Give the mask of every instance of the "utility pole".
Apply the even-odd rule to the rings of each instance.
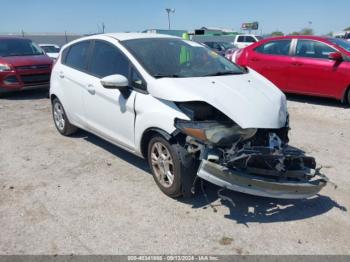
[[[171,28],[170,17],[170,13],[175,13],[175,9],[168,8],[164,9],[166,10],[168,17],[168,30],[172,29]]]
[[[105,33],[105,25],[103,21],[102,24],[102,33]]]

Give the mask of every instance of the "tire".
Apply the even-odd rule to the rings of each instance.
[[[346,93],[345,98],[346,99],[344,99],[347,106],[350,106],[350,89],[349,87]]]
[[[61,103],[57,98],[54,98],[52,102],[52,111],[53,119],[55,126],[59,133],[65,136],[68,136],[74,134],[78,129],[78,128],[71,124],[68,119],[62,104]]]
[[[177,144],[172,144],[161,135],[156,135],[149,141],[147,159],[155,181],[161,191],[170,197],[175,198],[183,196],[190,196],[191,189],[195,176],[195,161],[193,157],[187,153],[187,152],[184,148]],[[162,155],[158,153],[162,151]]]

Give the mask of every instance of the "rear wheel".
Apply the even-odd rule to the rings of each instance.
[[[194,180],[195,174],[194,166],[194,161],[192,157],[188,155],[187,151],[177,144],[172,144],[160,135],[155,135],[150,141],[148,145],[148,161],[155,181],[162,192],[171,197],[179,197],[185,195],[189,195],[190,189]]]
[[[77,131],[77,127],[73,126],[69,121],[66,114],[62,104],[61,103],[56,97],[52,102],[52,107],[53,119],[57,130],[63,135],[67,136],[72,134],[76,132]]]

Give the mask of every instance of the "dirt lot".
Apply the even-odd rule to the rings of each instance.
[[[330,185],[317,197],[300,201],[279,200],[255,197],[233,192],[223,192],[235,202],[235,208],[230,202],[218,200],[217,187],[205,184],[208,199],[200,192],[191,200],[181,201],[171,199],[162,194],[156,186],[144,160],[138,158],[92,135],[82,131],[70,139],[62,136],[55,130],[51,117],[50,104],[44,92],[18,94],[0,100],[0,254],[157,254],[161,253],[174,254],[350,254],[350,177],[350,110],[343,107],[337,102],[328,100],[294,97],[290,98],[289,105],[291,117],[291,144],[300,147],[316,157],[324,172],[339,186],[336,190]],[[208,201],[216,208],[208,206]]]

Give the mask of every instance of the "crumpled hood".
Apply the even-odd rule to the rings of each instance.
[[[287,114],[286,98],[284,94],[268,80],[250,68],[249,73],[240,75],[233,75],[210,77],[180,78],[163,78],[152,81],[148,86],[148,90],[151,95],[158,98],[175,102],[198,101],[203,101],[213,106],[229,117],[238,124],[241,128],[280,128],[284,126],[286,122]]]

